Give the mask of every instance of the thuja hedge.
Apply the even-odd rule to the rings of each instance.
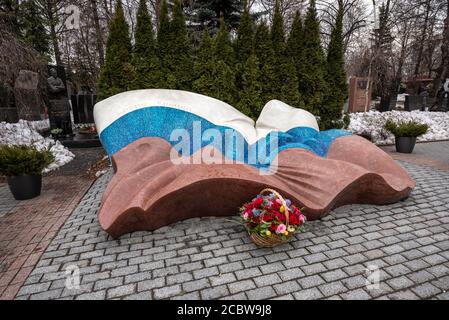
[[[298,108],[304,108],[318,117],[322,129],[341,128],[346,124],[342,119],[342,109],[347,96],[346,74],[344,69],[342,25],[343,15],[343,1],[339,0],[340,7],[332,33],[328,53],[324,52],[320,39],[320,27],[315,2],[311,0],[306,15],[303,19],[297,11],[292,26],[287,35],[278,3],[276,4],[271,29],[262,22],[255,23],[244,1],[244,9],[235,37],[231,38],[225,22],[221,21],[220,27],[214,36],[205,28],[200,45],[194,50],[188,31],[180,0],[175,0],[171,11],[165,0],[161,4],[157,32],[153,30],[150,16],[145,1],[141,0],[139,5],[133,45],[121,3],[117,1],[115,15],[111,21],[106,53],[105,64],[102,68],[98,86],[98,99],[104,99],[115,94],[133,89],[156,88],[165,88],[191,91],[217,98],[237,107],[240,111],[256,120],[265,103],[273,99],[278,99]]]

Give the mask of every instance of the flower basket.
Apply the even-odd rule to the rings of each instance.
[[[273,247],[288,242],[296,232],[304,232],[306,219],[301,210],[291,204],[290,200],[285,200],[276,190],[270,189],[263,189],[260,193],[252,202],[245,204],[240,210],[240,214],[243,224],[247,230],[253,242],[260,247]]]

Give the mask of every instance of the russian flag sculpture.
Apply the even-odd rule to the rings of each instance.
[[[114,237],[133,231],[144,230],[153,230],[177,221],[199,216],[230,216],[236,213],[239,206],[263,189],[269,187],[277,190],[296,203],[305,207],[308,220],[320,219],[334,208],[353,203],[387,204],[396,202],[407,197],[416,185],[408,173],[387,154],[370,142],[343,130],[333,130],[320,132],[315,117],[307,111],[291,107],[277,100],[267,103],[256,123],[228,104],[212,98],[184,91],[151,89],[125,92],[97,103],[94,110],[95,121],[103,146],[112,160],[115,173],[104,194],[98,216],[101,226]]]

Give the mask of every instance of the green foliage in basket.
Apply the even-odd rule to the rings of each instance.
[[[54,157],[49,148],[45,150],[38,150],[32,146],[21,145],[15,146],[0,146],[0,175],[7,176],[34,175],[41,175],[42,171],[54,161]]]

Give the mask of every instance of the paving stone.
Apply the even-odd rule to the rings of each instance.
[[[413,286],[414,284],[411,280],[404,276],[402,276],[400,277],[391,279],[387,281],[388,285],[392,287],[393,289],[400,290]]]
[[[287,281],[289,282],[285,282],[279,283],[273,286],[275,291],[279,295],[289,294],[296,291],[299,291],[301,288],[298,283],[297,281]]]
[[[425,284],[420,285],[413,288],[412,289],[413,292],[417,294],[420,298],[425,299],[427,299],[437,295],[437,294],[441,293],[441,289],[438,288],[429,283],[425,283]]]
[[[323,295],[316,287],[308,289],[298,291],[298,292],[293,293],[294,298],[298,300],[314,300],[319,299],[323,297]]]
[[[183,291],[189,292],[194,291],[195,291],[210,287],[211,286],[210,283],[207,278],[203,278],[201,279],[188,282],[182,284]]]
[[[229,295],[229,291],[225,285],[220,286],[202,290],[201,293],[201,295],[202,299],[207,300],[217,299],[225,296]]]
[[[323,273],[320,275],[328,282],[330,282],[338,280],[347,277],[346,273],[341,270],[333,270],[335,271],[331,271]]]
[[[321,276],[317,275],[312,275],[314,276],[310,276],[299,279],[298,282],[302,288],[307,289],[312,287],[316,287],[324,283],[326,283],[325,282]]]
[[[177,284],[176,285],[168,286],[154,290],[154,298],[157,299],[163,299],[172,297],[180,294],[181,292],[181,285]]]
[[[76,297],[76,300],[104,300],[106,297],[106,291],[104,290],[100,291],[96,291],[82,294]]]
[[[276,294],[272,287],[261,287],[259,288],[247,291],[246,294],[250,300],[264,300],[272,297],[276,295]]]
[[[319,290],[323,293],[324,296],[331,296],[337,294],[339,294],[348,290],[343,284],[341,281],[337,281],[328,283],[330,282],[318,286]]]
[[[245,291],[255,288],[257,287],[252,279],[250,280],[245,280],[228,284],[228,287],[231,293],[234,294],[238,292]]]
[[[344,300],[368,300],[372,298],[370,296],[365,290],[361,289],[356,289],[358,290],[349,291],[345,293],[341,294],[341,296],[343,299]]]
[[[125,296],[125,295],[129,295],[135,292],[136,288],[136,284],[127,284],[129,285],[125,285],[109,289],[107,292],[107,297],[108,299]]]

